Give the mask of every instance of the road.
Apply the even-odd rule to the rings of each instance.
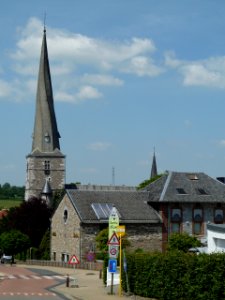
[[[57,300],[68,299],[63,295],[61,295],[50,289],[55,286],[62,283],[66,281],[65,275],[57,274],[52,271],[40,269],[30,268],[29,269],[20,267],[18,269],[15,264],[11,266],[8,264],[0,264],[0,300],[8,300],[13,298],[17,300],[24,299],[40,300],[40,298],[43,300]]]

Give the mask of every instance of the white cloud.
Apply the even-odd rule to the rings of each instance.
[[[221,57],[211,57],[207,59],[203,60],[191,61],[178,60],[175,56],[175,54],[171,52],[167,52],[165,55],[165,64],[167,67],[176,69],[183,77],[183,84],[186,86],[201,86],[221,88],[225,88],[225,56]]]
[[[96,99],[98,99],[102,97],[102,94],[95,88],[91,86],[81,86],[77,92],[73,94],[71,91],[71,93],[66,91],[59,91],[57,90],[54,97],[56,101],[64,102],[68,102],[72,103],[77,104],[81,103],[87,100]]]
[[[151,39],[133,37],[128,40],[107,40],[94,38],[80,34],[48,27],[47,30],[47,41],[49,53],[50,66],[54,88],[55,99],[59,101],[65,101],[73,103],[78,103],[85,100],[97,99],[103,96],[100,86],[109,87],[120,87],[124,85],[123,73],[128,73],[134,76],[158,76],[163,70],[153,61],[153,55],[156,51],[156,47]],[[17,87],[23,87],[22,91],[17,91],[14,87],[14,94],[20,94],[21,99],[27,99],[28,95],[23,81],[37,79],[43,29],[43,22],[36,18],[30,18],[25,27],[18,28],[17,33],[18,40],[15,49],[9,54],[13,62],[12,67],[14,79],[21,82]],[[34,97],[36,93],[36,88],[34,85],[31,92],[31,85],[28,93],[32,92]]]
[[[12,90],[11,89],[10,84],[3,80],[0,80],[0,98],[2,98],[10,96]]]
[[[121,67],[121,70],[126,73],[137,74],[135,75],[142,76],[147,76],[154,77],[160,75],[163,71],[163,69],[162,68],[155,65],[151,59],[145,56],[136,56],[132,58],[131,59],[131,60],[124,64],[125,65]]]
[[[208,86],[221,87],[225,88],[225,74],[221,74],[217,71],[211,70],[206,66],[208,65],[195,64],[191,64],[182,67],[181,72],[182,72],[184,76],[184,80],[183,81],[184,85]]]
[[[95,143],[91,143],[88,147],[90,150],[99,151],[104,151],[108,149],[110,146],[111,148],[111,144],[106,142],[93,142]]]
[[[91,86],[82,86],[79,91],[77,95],[77,98],[81,100],[88,99],[96,99],[102,97],[102,94],[95,88]]]

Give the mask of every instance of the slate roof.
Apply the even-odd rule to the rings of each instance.
[[[147,204],[148,198],[148,192],[143,192],[111,191],[87,191],[72,189],[74,190],[67,190],[66,192],[80,218],[81,222],[86,223],[105,223],[109,220],[99,220],[90,204],[95,203],[106,203],[113,204],[119,212],[120,216],[120,223],[155,223],[161,223],[161,219],[157,212],[151,207]]]
[[[169,172],[157,180],[148,185],[145,190],[149,192],[149,203],[158,202],[173,202],[178,203],[182,202],[199,203],[220,203],[225,202],[225,185],[219,181],[201,172],[200,173],[194,172]]]
[[[36,98],[36,103],[35,122],[34,127],[33,138],[32,151],[38,149],[42,152],[53,152],[55,148],[60,149],[59,139],[60,137],[57,126],[56,117],[55,115],[54,104],[52,86],[50,70],[48,54],[46,35],[46,31],[44,27],[44,32],[42,42],[39,70],[37,89]],[[46,143],[46,137],[49,140]]]

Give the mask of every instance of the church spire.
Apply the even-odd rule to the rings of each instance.
[[[46,36],[46,30],[44,25],[44,30],[42,44],[39,71],[37,87],[36,102],[36,111],[33,138],[32,151],[37,150],[41,152],[53,152],[56,148],[60,150],[59,140],[60,136],[58,132],[56,118],[54,108],[53,95],[49,63]]]
[[[151,171],[150,178],[151,179],[157,176],[158,175],[157,170],[157,166],[155,152],[155,147],[154,149],[153,158]]]
[[[65,155],[60,150],[59,138],[60,138],[58,131],[55,113],[51,78],[46,37],[46,30],[44,25],[43,39],[42,43],[39,70],[37,86],[35,118],[31,153],[27,155],[26,181],[25,196],[25,200],[28,200],[33,197],[37,197],[39,198],[45,196],[47,202],[50,204],[51,197],[50,188],[51,186],[52,196],[57,191],[64,188],[65,180]],[[43,185],[45,188],[43,191]]]

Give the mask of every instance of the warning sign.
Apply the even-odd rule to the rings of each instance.
[[[119,245],[120,243],[117,236],[115,232],[114,232],[110,238],[107,244],[110,245]]]
[[[70,259],[68,263],[73,265],[78,264],[79,264],[79,261],[77,257],[75,256],[77,255],[73,255]]]

